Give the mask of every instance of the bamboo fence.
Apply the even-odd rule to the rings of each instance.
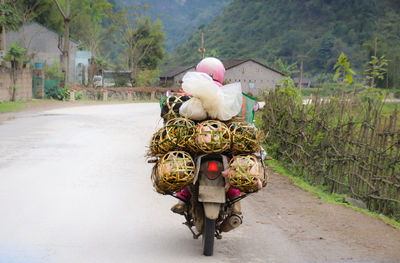
[[[371,98],[363,102],[355,97],[343,99],[313,99],[311,104],[306,105],[276,90],[267,96],[263,112],[263,131],[268,135],[265,141],[269,153],[275,158],[288,163],[298,174],[314,184],[324,185],[331,192],[342,193],[364,202],[370,210],[390,216],[400,221],[400,129],[396,126],[398,113],[397,108],[388,118],[381,115],[382,104],[379,100]]]

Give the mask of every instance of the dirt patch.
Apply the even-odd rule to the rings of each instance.
[[[251,207],[247,212],[247,218],[253,218],[259,231],[265,225],[271,224],[278,227],[289,243],[300,250],[303,258],[295,262],[399,262],[400,254],[400,230],[378,219],[343,206],[324,202],[307,192],[293,185],[290,180],[274,172],[270,172],[270,184],[253,198],[248,198],[246,205]]]

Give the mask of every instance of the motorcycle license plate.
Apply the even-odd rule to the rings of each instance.
[[[201,202],[220,203],[225,203],[225,191],[224,187],[218,186],[214,186],[200,185],[199,188],[199,196],[198,200]]]

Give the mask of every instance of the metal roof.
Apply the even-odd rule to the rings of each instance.
[[[227,70],[235,67],[246,62],[251,61],[258,64],[263,67],[282,75],[284,76],[286,75],[279,71],[269,67],[255,60],[251,59],[232,59],[223,62],[225,69]],[[192,68],[196,67],[193,65],[190,65],[186,66],[182,66],[174,68],[164,73],[160,74],[159,78],[172,78],[177,75],[191,68]]]
[[[284,76],[285,76],[285,74],[277,70],[267,66],[253,59],[230,59],[232,60],[224,61],[223,63],[226,70],[227,70],[231,68],[235,67],[246,62],[251,61],[259,65],[268,69]]]
[[[194,65],[190,65],[188,66],[182,66],[174,68],[164,73],[160,74],[159,78],[172,78],[177,75],[183,72],[195,67]]]

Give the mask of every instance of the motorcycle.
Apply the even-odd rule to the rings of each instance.
[[[221,173],[228,168],[228,157],[221,154],[205,154],[197,157],[195,174],[195,178],[190,187],[191,193],[191,197],[189,201],[183,200],[186,204],[186,211],[183,213],[186,220],[184,223],[191,231],[195,240],[202,236],[203,255],[208,256],[212,256],[214,247],[214,238],[221,239],[222,237],[221,233],[230,231],[238,227],[242,224],[242,218],[241,214],[235,213],[233,207],[240,204],[236,202],[249,195],[245,194],[230,200],[226,197],[225,184],[226,186],[225,178]],[[181,199],[175,195],[172,195],[176,198]]]

